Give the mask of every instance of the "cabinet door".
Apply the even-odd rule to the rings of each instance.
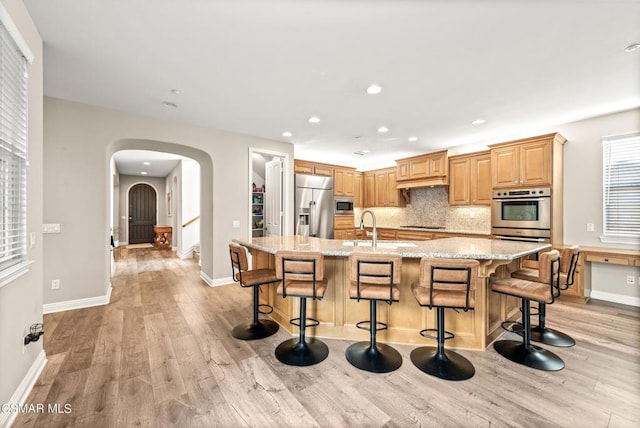
[[[414,159],[410,159],[409,164],[409,174],[411,179],[422,178],[429,177],[429,161],[426,156],[422,156]]]
[[[408,160],[403,160],[399,161],[396,161],[397,165],[396,171],[397,175],[397,180],[406,180],[410,179],[410,164]]]
[[[489,154],[487,154],[471,158],[471,178],[470,183],[471,199],[471,203],[475,205],[491,205],[492,190],[491,183],[491,158]]]
[[[389,171],[387,174],[387,206],[398,207],[402,205],[402,201],[401,197],[400,192],[397,188],[396,171]]]
[[[345,171],[339,169],[335,169],[334,174],[334,195],[337,196],[344,196],[345,194],[345,189],[344,191],[345,183]]]
[[[386,206],[387,202],[388,186],[388,174],[385,172],[375,172],[374,189],[374,206],[379,207]]]
[[[368,172],[364,174],[364,207],[371,207],[375,206],[375,174],[372,172]]]
[[[428,176],[431,177],[446,176],[446,164],[447,158],[445,153],[440,153],[436,155],[430,155],[427,160],[428,166]]]
[[[449,171],[449,205],[470,205],[470,158],[463,158],[461,159],[454,159],[450,160]]]
[[[355,197],[356,192],[355,187],[355,172],[349,170],[344,172],[344,178],[343,195],[346,196]]]
[[[322,165],[316,165],[314,168],[314,174],[317,175],[333,177],[334,171],[334,169],[330,167]]]
[[[314,169],[313,165],[307,162],[296,160],[294,162],[294,173],[307,174],[314,174]]]
[[[492,183],[493,187],[513,187],[519,185],[519,151],[517,147],[510,146],[512,147],[496,148],[491,150]]]
[[[551,185],[551,144],[548,142],[532,142],[534,143],[523,144],[520,148],[520,185],[528,186]]]
[[[364,206],[363,201],[363,184],[362,173],[356,172],[354,175],[354,203],[356,207],[360,208]]]

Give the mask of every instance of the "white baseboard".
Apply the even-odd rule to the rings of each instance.
[[[184,259],[193,258],[194,247],[192,245],[186,252],[182,253],[177,253],[177,255],[180,259]]]
[[[3,403],[3,408],[10,409],[16,409],[16,411],[0,412],[0,427],[10,427],[19,413],[18,409],[20,405],[24,404],[47,362],[45,350],[41,350],[30,368],[14,393],[7,403]]]
[[[640,298],[636,297],[616,294],[599,291],[591,290],[590,298],[600,300],[627,305],[631,306],[640,307]]]
[[[102,296],[81,299],[45,304],[43,306],[43,314],[48,314],[70,310],[79,309],[109,304],[112,291],[111,285],[109,285],[106,295]]]
[[[213,279],[201,270],[200,273],[200,277],[207,285],[212,286],[214,281]]]
[[[210,284],[208,284],[212,287],[215,287],[224,285],[228,285],[234,283],[233,278],[231,277],[228,277],[224,278],[220,278],[216,279]]]

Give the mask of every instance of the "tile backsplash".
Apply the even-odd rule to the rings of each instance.
[[[472,206],[466,207],[450,206],[448,202],[448,187],[443,186],[410,189],[411,203],[403,208],[374,208],[370,209],[376,214],[377,223],[378,227],[398,227],[408,225],[435,226],[444,227],[447,231],[473,233],[490,234],[490,206]],[[370,216],[365,219],[365,225],[371,225]],[[361,210],[357,210],[356,215],[356,223],[358,222]]]

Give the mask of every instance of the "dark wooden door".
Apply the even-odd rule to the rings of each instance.
[[[147,243],[154,243],[154,227],[156,223],[156,192],[151,186],[144,184],[137,184],[130,189],[129,194],[129,237],[128,241],[130,244]]]

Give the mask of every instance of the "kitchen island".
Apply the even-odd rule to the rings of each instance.
[[[455,338],[447,342],[448,347],[483,350],[504,332],[500,324],[511,317],[518,317],[519,299],[491,292],[488,285],[490,275],[508,276],[510,271],[517,269],[522,257],[551,248],[550,244],[504,241],[480,238],[448,238],[425,241],[379,241],[376,248],[371,248],[371,241],[346,241],[297,236],[236,239],[232,241],[249,248],[252,255],[254,268],[274,267],[274,254],[279,250],[308,251],[321,251],[325,257],[325,275],[330,281],[323,300],[308,301],[307,310],[308,316],[319,320],[321,324],[309,330],[308,334],[326,338],[337,338],[351,340],[367,340],[368,332],[357,328],[356,323],[369,318],[369,305],[364,301],[358,302],[349,298],[348,292],[349,286],[348,255],[355,251],[401,254],[403,258],[400,292],[400,301],[390,305],[379,303],[379,321],[388,323],[388,329],[378,332],[378,341],[383,342],[422,345],[429,341],[418,334],[423,328],[436,328],[436,311],[420,307],[411,292],[411,284],[419,281],[420,258],[425,257],[477,259],[480,263],[478,287],[475,292],[476,309],[472,311],[456,313],[452,310],[445,310],[446,329],[455,333]],[[297,316],[299,299],[283,298],[276,295],[277,284],[269,287],[269,292],[261,294],[261,302],[273,306],[274,311],[269,315],[290,333],[297,334],[297,329],[288,322]]]

